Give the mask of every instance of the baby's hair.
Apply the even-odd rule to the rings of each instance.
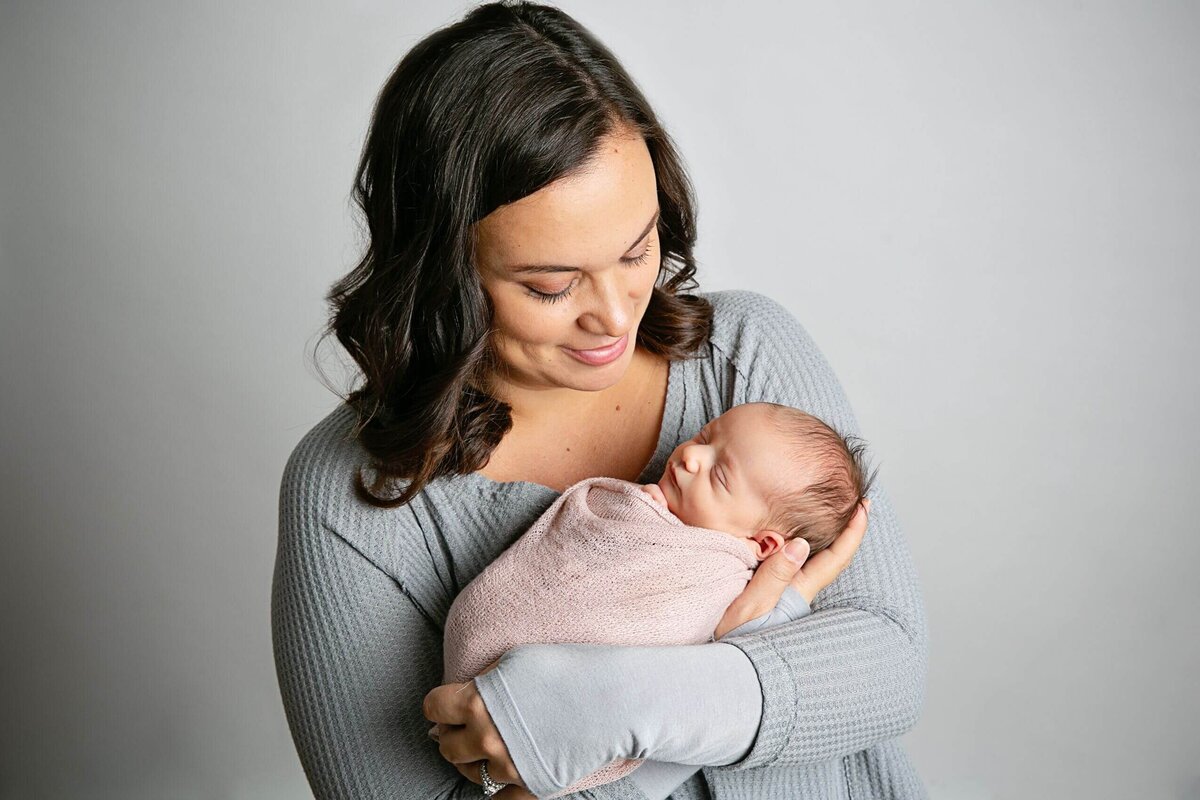
[[[768,519],[759,528],[781,531],[787,540],[799,537],[808,540],[811,554],[825,549],[849,523],[873,484],[878,469],[869,469],[866,457],[866,443],[858,437],[841,434],[816,417],[791,407],[767,402],[771,420],[789,448],[794,469],[780,471],[785,476],[800,476],[799,481],[785,477],[768,501]]]

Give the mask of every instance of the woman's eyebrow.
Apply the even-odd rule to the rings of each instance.
[[[578,268],[556,265],[519,265],[508,268],[511,273],[552,273],[577,271]],[[654,214],[643,230],[624,251],[626,254],[645,238],[658,221],[662,209],[656,208]]]
[[[640,234],[636,237],[626,249],[625,254],[631,250],[641,241],[642,241],[655,225],[659,218],[661,210],[657,206],[655,212]]]

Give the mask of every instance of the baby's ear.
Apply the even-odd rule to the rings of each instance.
[[[781,532],[764,529],[759,531],[752,538],[757,545],[760,560],[765,560],[781,550],[788,543]]]

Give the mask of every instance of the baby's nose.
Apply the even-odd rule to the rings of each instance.
[[[702,445],[690,445],[686,447],[681,455],[681,459],[685,467],[689,471],[695,471],[699,469],[702,462]]]

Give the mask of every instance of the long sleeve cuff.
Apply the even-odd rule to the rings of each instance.
[[[755,668],[738,647],[721,643],[659,647],[628,647],[588,644],[534,644],[514,648],[489,672],[473,680],[528,790],[540,798],[562,790],[603,766],[621,758],[650,759],[681,765],[727,765],[745,757],[755,739],[764,701]]]

